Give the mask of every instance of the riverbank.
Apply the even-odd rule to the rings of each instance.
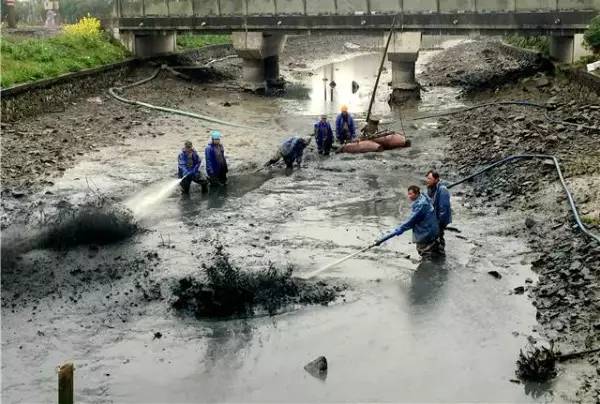
[[[77,397],[86,402],[189,401],[190,397],[203,397],[208,401],[284,402],[291,396],[302,402],[380,401],[433,402],[508,402],[565,401],[584,379],[569,367],[541,397],[528,386],[512,382],[519,350],[533,340],[546,340],[529,299],[514,289],[538,282],[530,267],[537,258],[514,230],[521,228],[529,215],[516,208],[495,211],[492,200],[479,209],[469,187],[453,190],[454,223],[463,233],[448,233],[445,263],[419,263],[408,233],[324,273],[315,284],[322,289],[342,282],[348,288],[327,306],[307,306],[295,298],[276,312],[206,320],[173,308],[175,285],[202,283],[216,246],[223,245],[234,267],[249,271],[293,266],[293,276],[307,273],[363,248],[398,224],[411,209],[404,193],[408,185],[421,183],[424,173],[434,166],[452,180],[483,160],[464,159],[465,168],[453,160],[455,136],[468,138],[472,132],[461,115],[447,120],[406,121],[414,118],[513,95],[511,84],[475,99],[460,97],[461,89],[442,86],[428,88],[420,102],[397,111],[386,104],[391,68],[386,64],[373,111],[395,130],[406,130],[412,147],[372,154],[319,156],[313,144],[307,149],[301,169],[287,172],[281,167],[256,171],[285,137],[308,132],[322,112],[332,119],[346,102],[357,117],[365,115],[381,54],[369,53],[376,38],[322,37],[292,38],[280,63],[291,90],[280,97],[265,97],[238,90],[236,78],[216,83],[192,83],[168,74],[126,91],[127,97],[243,123],[250,128],[220,127],[230,170],[228,186],[202,194],[194,184],[189,198],[175,192],[135,217],[141,231],[117,243],[100,245],[93,242],[64,250],[38,249],[19,255],[12,266],[2,266],[2,346],[3,400],[14,402],[48,402],[56,395],[56,364],[68,358],[75,360]],[[3,198],[3,240],[18,230],[38,229],[66,206],[70,208],[95,195],[120,204],[173,180],[177,154],[186,139],[202,152],[214,123],[125,106],[100,91],[66,105],[65,109],[9,124],[10,149],[3,149],[3,183],[7,167],[12,169]],[[331,364],[326,380],[313,379],[302,367],[320,354]],[[218,72],[239,70],[240,60],[233,58],[213,63]],[[120,81],[123,85],[150,76],[154,68],[145,66]],[[45,148],[63,159],[45,164],[35,152]],[[38,170],[28,169],[20,184],[18,156]],[[584,113],[595,119],[595,113],[564,106],[556,114]],[[63,151],[51,141],[64,132],[69,146]],[[433,54],[423,51],[416,69],[421,72]],[[524,81],[537,89],[543,78],[553,83],[553,78],[539,76]],[[446,126],[456,127],[456,133],[442,136]],[[9,166],[4,166],[5,155],[12,155]],[[212,291],[199,288],[206,299]],[[361,85],[354,94],[352,81]],[[498,124],[511,120],[497,116]]]
[[[518,210],[527,213],[527,219],[507,233],[526,241],[529,255],[534,258],[532,267],[539,276],[538,282],[525,282],[509,293],[527,293],[536,308],[540,331],[546,341],[552,341],[561,352],[580,351],[600,346],[600,245],[577,228],[553,166],[545,161],[535,160],[513,163],[494,170],[474,182],[472,195],[466,202],[468,209],[490,215],[500,215],[504,212]],[[513,105],[491,106],[440,119],[440,135],[450,138],[447,161],[463,177],[487,163],[515,154],[551,154],[558,158],[569,188],[573,194],[584,223],[594,234],[600,234],[600,142],[597,132],[578,125],[598,127],[600,120],[600,99],[595,91],[560,77],[539,75],[501,86],[496,91],[479,93],[470,98],[472,103],[496,101],[524,100],[550,107],[549,116],[568,123],[549,122],[540,108]],[[600,355],[596,353],[561,365],[562,371],[576,375],[580,386],[575,396],[568,399],[584,402],[597,402],[600,397],[599,369]]]

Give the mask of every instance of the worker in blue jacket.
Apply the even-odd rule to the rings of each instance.
[[[427,193],[432,202],[436,215],[439,229],[438,240],[438,249],[440,254],[445,254],[445,245],[444,232],[446,228],[452,221],[452,217],[450,197],[450,193],[446,186],[440,183],[440,177],[438,172],[434,170],[430,170],[426,175]]]
[[[314,134],[316,141],[319,154],[327,156],[329,155],[333,142],[333,131],[330,124],[327,120],[327,115],[323,114],[320,118],[320,120],[314,124]]]
[[[206,174],[211,185],[225,185],[227,182],[227,176],[228,168],[224,153],[224,148],[221,142],[221,132],[216,130],[211,132],[211,139],[205,149],[206,169]]]
[[[200,170],[201,160],[191,141],[186,141],[178,157],[178,178],[182,178],[180,185],[184,194],[189,194],[190,186],[192,181],[200,184],[202,188],[202,192],[206,192],[208,188],[207,182]]]
[[[336,136],[340,144],[344,144],[353,141],[355,138],[355,128],[354,121],[352,117],[348,112],[348,107],[345,105],[341,105],[341,113],[337,116],[336,121]]]
[[[269,166],[276,163],[278,161],[283,158],[287,168],[292,169],[295,162],[299,168],[302,161],[304,149],[309,145],[312,138],[311,137],[305,138],[294,136],[285,140],[280,146],[275,154],[264,166]]]
[[[413,241],[416,245],[417,251],[422,258],[431,258],[437,251],[438,223],[431,201],[427,195],[421,193],[419,187],[415,185],[408,186],[408,197],[411,202],[411,214],[402,224],[393,231],[376,242],[375,245],[380,245],[391,238],[402,234],[412,228],[413,237]]]

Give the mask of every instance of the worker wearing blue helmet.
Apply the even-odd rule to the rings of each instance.
[[[211,185],[225,185],[227,182],[227,176],[228,168],[224,152],[224,148],[221,142],[221,132],[217,130],[212,130],[210,141],[205,149],[206,169],[206,174]]]

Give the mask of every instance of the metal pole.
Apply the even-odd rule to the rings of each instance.
[[[390,30],[385,48],[382,57],[378,73],[372,93],[370,102],[366,118],[367,126],[370,121],[371,112],[375,97],[382,70],[384,64],[388,49],[392,36],[396,19],[395,15]]]

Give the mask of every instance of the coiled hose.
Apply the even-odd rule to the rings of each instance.
[[[189,117],[217,124],[248,129],[256,129],[249,126],[222,120],[209,116],[181,110],[159,106],[126,98],[118,94],[126,89],[141,85],[153,80],[157,77],[162,70],[170,71],[169,70],[168,66],[163,65],[155,71],[152,75],[148,77],[128,85],[119,87],[112,87],[108,89],[109,95],[119,101],[127,104],[139,106],[160,111]]]
[[[600,243],[600,236],[594,234],[588,230],[582,222],[578,213],[574,199],[567,186],[557,159],[554,155],[534,154],[522,154],[520,155],[513,155],[492,163],[470,175],[462,179],[447,186],[447,188],[451,188],[461,184],[494,168],[501,165],[514,161],[521,160],[544,159],[548,159],[552,160],[562,186],[567,196],[571,210],[575,219],[577,225],[583,232],[585,234]]]

